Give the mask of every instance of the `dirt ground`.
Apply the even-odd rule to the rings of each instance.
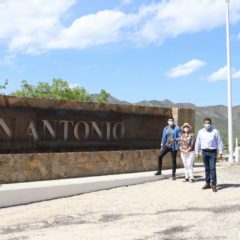
[[[166,179],[133,186],[116,188],[109,190],[90,193],[72,197],[37,203],[22,206],[0,209],[0,240],[26,240],[30,239],[37,240],[43,239],[72,240],[78,239],[89,240],[106,240],[110,239],[119,240],[151,240],[155,239],[172,240],[181,240],[186,239],[201,240],[206,239],[211,240],[240,240],[240,165],[231,165],[221,164],[218,168],[218,192],[214,194],[211,190],[202,190],[201,188],[204,183],[204,172],[196,173],[196,183],[183,183],[183,176],[178,176],[177,180]]]

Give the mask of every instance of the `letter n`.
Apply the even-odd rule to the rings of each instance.
[[[4,120],[5,119],[0,118],[0,125],[5,133],[8,137],[10,139],[12,139],[12,133],[8,126]]]
[[[50,134],[54,140],[55,138],[56,140],[56,133],[52,126],[51,125],[48,120],[41,120],[43,121],[44,135],[45,137],[46,132],[46,128]]]
[[[35,141],[38,141],[39,139],[39,137],[35,126],[33,121],[31,121],[27,130],[26,134],[32,136]]]

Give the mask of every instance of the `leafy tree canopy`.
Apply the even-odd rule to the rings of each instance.
[[[92,97],[84,88],[76,86],[77,87],[71,87],[68,82],[63,80],[59,78],[54,78],[51,83],[44,82],[40,82],[35,86],[29,83],[25,80],[22,81],[21,89],[11,94],[13,95],[21,97],[36,97],[43,98],[68,100],[89,101],[95,101]],[[98,102],[107,102],[108,97],[109,95],[105,90],[101,90],[101,92],[97,95],[96,100]]]

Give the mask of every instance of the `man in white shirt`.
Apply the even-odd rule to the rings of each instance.
[[[216,166],[217,156],[217,152],[219,152],[219,157],[217,158],[221,159],[222,157],[223,149],[224,147],[218,130],[214,128],[212,124],[212,120],[209,118],[205,118],[203,122],[204,122],[204,128],[200,130],[199,129],[198,135],[196,139],[195,150],[196,155],[196,159],[199,159],[199,153],[200,149],[202,152],[202,156],[205,168],[205,176],[206,184],[204,185],[202,189],[208,189],[212,187],[212,192],[217,192],[216,184],[217,184]]]

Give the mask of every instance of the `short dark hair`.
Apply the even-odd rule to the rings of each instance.
[[[175,117],[172,116],[168,117],[168,120],[171,120],[169,119],[174,120],[174,118]]]
[[[208,117],[205,117],[203,121],[203,122],[208,121],[211,123],[212,123],[212,119]]]

